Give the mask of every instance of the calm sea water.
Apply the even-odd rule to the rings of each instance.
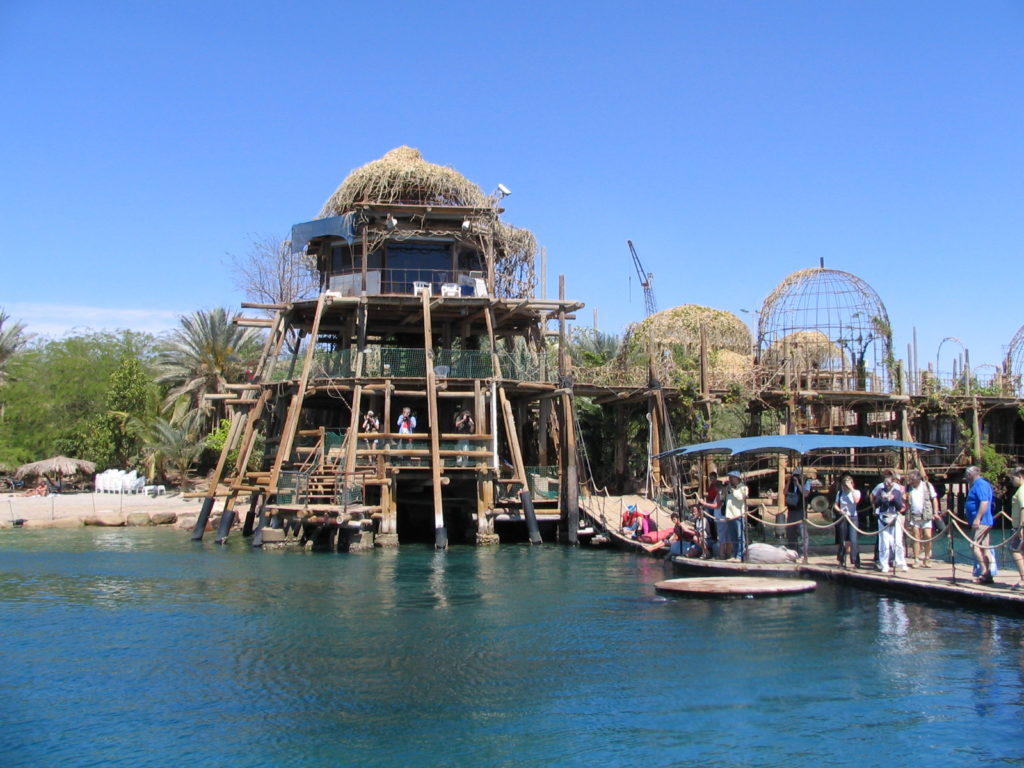
[[[76,531],[0,531],[0,761],[1,766],[537,766],[562,765],[852,766],[1024,764],[1024,623],[1015,619],[940,608],[824,585],[810,595],[762,600],[698,601],[658,598],[650,585],[665,575],[661,564],[617,553],[556,547],[453,548],[444,554],[416,547],[349,555],[250,550],[244,543],[192,545],[180,531],[87,529]]]

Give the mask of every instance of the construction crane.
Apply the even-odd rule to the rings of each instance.
[[[631,240],[626,240],[639,278],[640,284],[644,292],[646,316],[649,316],[657,312],[657,307],[653,289],[653,273],[646,272],[640,260],[636,250]]]

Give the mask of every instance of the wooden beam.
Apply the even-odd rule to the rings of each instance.
[[[430,297],[424,291],[421,295],[422,307],[425,361],[426,373],[428,416],[430,423],[430,439],[431,469],[435,532],[444,527],[443,506],[441,488],[441,462],[439,436],[441,431],[437,403],[430,304]]]

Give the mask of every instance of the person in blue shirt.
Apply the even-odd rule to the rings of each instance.
[[[972,550],[977,562],[981,565],[981,572],[974,582],[980,584],[991,584],[994,580],[992,574],[988,547],[989,541],[989,533],[993,524],[993,503],[994,497],[992,485],[981,474],[981,470],[976,466],[970,466],[964,472],[970,487],[965,504],[965,513],[967,521],[972,529]]]

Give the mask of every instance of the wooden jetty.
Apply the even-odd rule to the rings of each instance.
[[[1016,580],[1016,573],[1008,574],[1000,573],[992,585],[973,584],[969,564],[956,564],[955,575],[951,564],[936,562],[928,568],[914,568],[893,575],[879,572],[872,565],[859,568],[841,568],[832,556],[811,556],[807,563],[768,565],[674,557],[670,561],[674,572],[697,578],[713,575],[754,576],[771,576],[779,578],[808,578],[934,602],[1024,616],[1024,593],[1009,589]]]

